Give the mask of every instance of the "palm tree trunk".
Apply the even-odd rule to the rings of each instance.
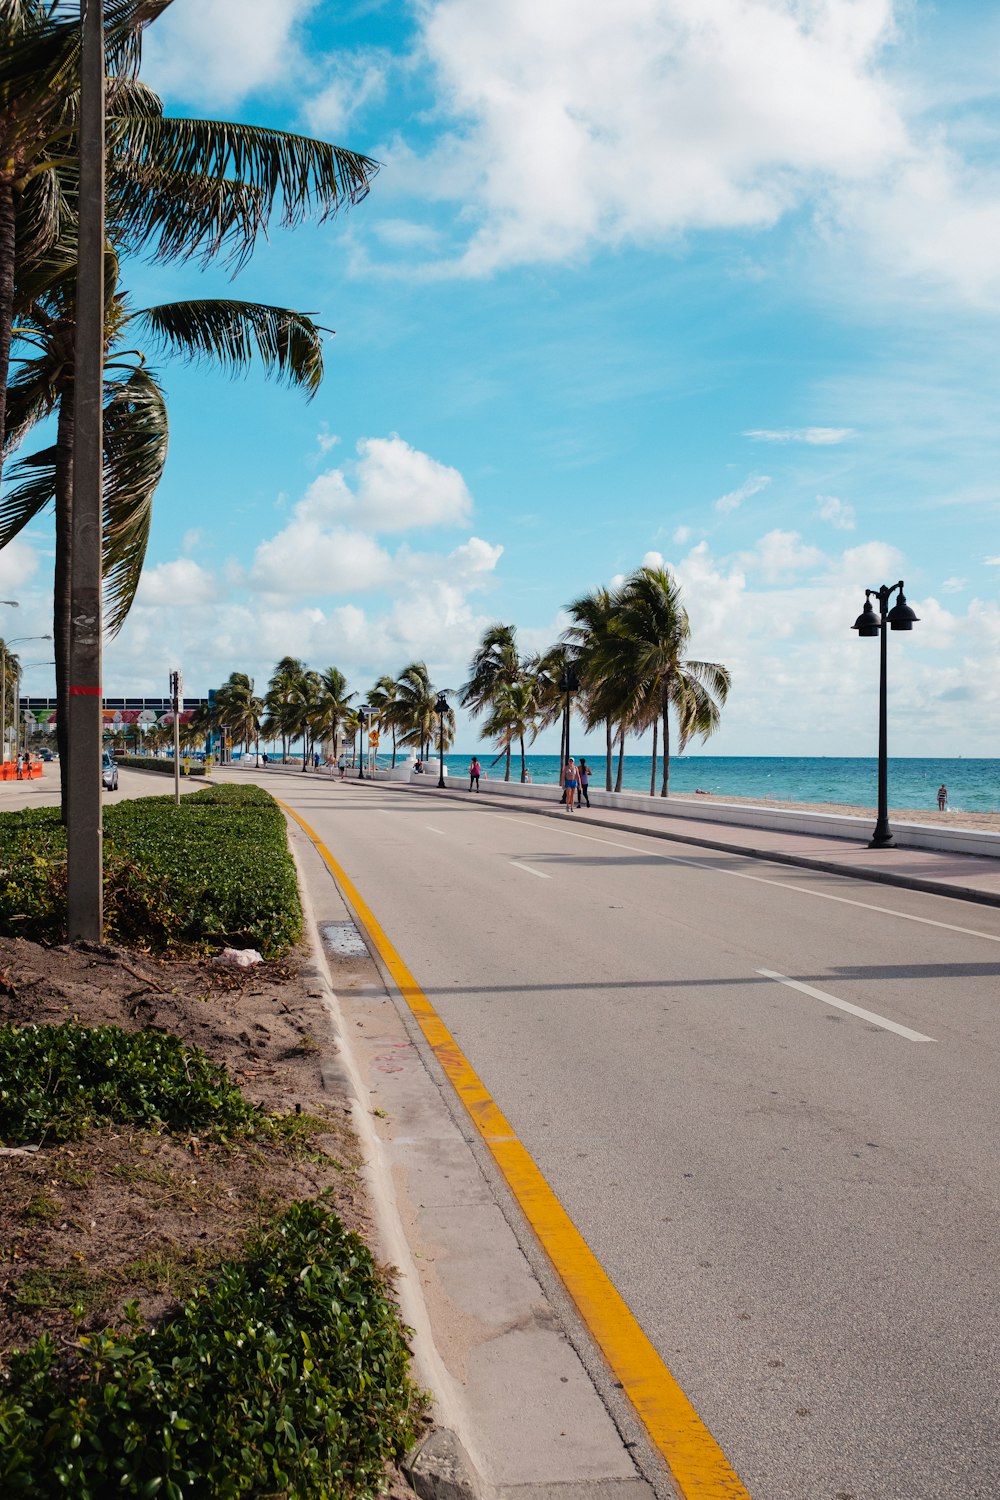
[[[666,798],[669,794],[669,774],[670,766],[668,705],[665,697],[662,712],[663,738],[663,774],[660,796]]]
[[[615,791],[620,792],[622,788],[623,774],[623,766],[625,735],[625,726],[623,722],[620,728],[619,733],[619,748],[616,779],[615,784]]]
[[[505,782],[509,782],[511,774],[511,741],[509,738],[506,746],[505,765]]]
[[[55,550],[53,625],[57,709],[56,733],[60,760],[61,818],[64,824],[68,823],[69,809],[68,767],[69,763],[68,709],[71,626],[71,568],[73,513],[73,451],[74,407],[73,386],[69,384],[60,397],[56,444]]]
[[[653,735],[652,758],[651,775],[650,796],[655,795],[656,789],[656,779],[658,759],[658,721],[654,719],[653,726]]]
[[[392,740],[392,760],[391,762],[392,768],[395,768],[396,762],[396,755],[397,751],[396,742],[396,730],[394,724],[391,728]]]
[[[613,743],[612,722],[610,717],[605,721],[606,733],[606,792],[612,791],[612,769]]]
[[[13,185],[7,180],[0,185],[0,392],[7,389],[13,313],[15,248],[15,211]],[[0,400],[0,464],[2,460],[5,437],[5,414],[4,403]]]
[[[523,785],[526,780],[525,751],[524,736],[522,733],[519,737],[520,750],[521,770],[520,780]]]

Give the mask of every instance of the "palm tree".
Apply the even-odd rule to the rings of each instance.
[[[136,79],[142,31],[172,0],[104,0],[107,67],[108,223],[111,238],[131,251],[148,251],[158,260],[223,257],[239,267],[277,213],[286,228],[313,216],[322,219],[365,197],[379,164],[365,157],[318,140],[248,125],[164,117],[159,98]],[[78,15],[63,19],[51,0],[0,0],[0,389],[6,388],[15,299],[14,274],[50,252],[74,221],[81,34]],[[6,451],[3,410],[0,402],[0,452]]]
[[[612,791],[613,730],[619,716],[620,686],[612,679],[603,677],[600,670],[600,653],[612,626],[613,610],[610,589],[600,587],[574,601],[566,608],[574,623],[566,633],[566,639],[575,646],[584,695],[585,726],[591,731],[603,723],[606,737],[606,791]],[[620,745],[624,744],[624,725],[620,730]],[[619,755],[619,782],[621,777],[622,751]]]
[[[393,706],[396,702],[398,690],[397,683],[388,673],[378,679],[368,694],[367,701],[375,711],[380,723],[384,723],[390,730],[392,742],[392,755],[391,766],[395,768],[397,749],[397,725],[392,713]]]
[[[475,718],[485,711],[492,721],[497,722],[496,711],[499,704],[508,700],[509,689],[522,680],[524,673],[516,642],[516,627],[496,622],[485,630],[469,667],[469,679],[459,691],[459,701]],[[511,736],[505,738],[505,781],[510,781],[511,751]],[[484,736],[493,737],[494,732],[484,730]],[[498,731],[496,738],[502,737]]]
[[[302,738],[302,772],[306,771],[315,740],[317,715],[320,701],[321,685],[319,674],[312,670],[305,670],[292,684],[288,701],[288,720],[292,738]]]
[[[103,564],[111,633],[121,629],[138,587],[149,534],[153,498],[167,454],[167,415],[162,389],[138,352],[121,346],[143,328],[162,345],[196,359],[212,355],[229,371],[245,367],[257,352],[267,369],[313,393],[322,375],[321,336],[311,320],[289,310],[235,301],[175,303],[134,311],[117,285],[118,259],[110,248],[105,256],[107,295],[105,325],[108,353],[105,404]],[[54,627],[58,734],[63,765],[66,757],[73,519],[74,366],[76,269],[74,256],[59,249],[21,278],[22,317],[15,332],[19,370],[7,393],[8,445],[16,445],[35,422],[55,411],[58,417],[55,443],[20,461],[15,471],[15,485],[0,503],[0,548],[52,502],[56,508]],[[64,776],[62,792],[64,818],[68,788]]]
[[[722,664],[682,659],[690,637],[690,621],[681,601],[679,586],[666,569],[643,567],[634,572],[612,596],[611,625],[597,651],[594,667],[602,682],[621,683],[622,722],[636,729],[654,729],[651,794],[655,793],[658,729],[663,729],[663,773],[660,796],[669,795],[670,728],[669,711],[673,709],[678,720],[679,746],[682,753],[693,734],[705,739],[719,726],[721,708],[731,687],[731,675]]]
[[[245,752],[249,753],[252,741],[259,743],[260,721],[265,708],[260,697],[254,693],[254,680],[243,673],[233,672],[222,686],[216,691],[215,708],[219,722],[225,724],[231,736],[243,745]]]
[[[425,759],[427,747],[435,742],[437,727],[435,708],[437,693],[431,683],[425,662],[415,662],[408,665],[396,680],[397,696],[389,711],[391,722],[395,723],[399,731],[399,744],[417,747],[419,759]],[[446,749],[454,738],[454,712],[449,709],[445,725]]]
[[[270,680],[265,697],[266,717],[263,728],[268,737],[280,736],[282,745],[282,763],[286,760],[296,712],[293,697],[296,685],[306,671],[304,663],[299,659],[286,656],[279,661]]]
[[[339,734],[353,715],[349,705],[356,695],[347,691],[347,680],[343,673],[333,665],[319,674],[319,687],[313,719],[313,733],[318,740],[332,740],[334,758],[339,753]]]
[[[535,680],[527,676],[520,681],[494,689],[489,715],[483,725],[483,734],[496,740],[506,752],[509,769],[511,747],[515,739],[519,742],[521,769],[520,780],[523,784],[527,778],[525,758],[525,736],[533,742],[539,730]]]
[[[17,723],[18,705],[17,690],[21,670],[18,656],[10,650],[5,640],[0,639],[0,692],[3,702],[2,722],[5,736]],[[0,763],[6,760],[6,743],[0,743]]]

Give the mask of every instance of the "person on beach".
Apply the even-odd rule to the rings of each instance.
[[[590,809],[589,794],[590,767],[588,767],[584,757],[581,757],[578,768],[579,778],[579,788],[580,806],[586,805]]]
[[[566,808],[571,814],[574,810],[574,805],[578,783],[578,771],[574,758],[570,756],[565,764],[563,778]]]
[[[937,801],[939,811],[945,811],[947,808],[947,786],[943,784],[938,788]]]
[[[473,756],[469,769],[470,781],[469,790],[472,791],[474,786],[478,795],[480,788],[480,784],[481,766],[478,757]]]

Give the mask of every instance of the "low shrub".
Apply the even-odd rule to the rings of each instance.
[[[290,948],[301,934],[302,914],[295,868],[288,849],[284,816],[269,793],[255,786],[210,785],[184,797],[177,807],[170,796],[120,801],[104,812],[105,927],[109,939],[158,950],[229,945],[257,948],[265,958],[277,956]],[[54,807],[0,815],[0,932],[44,940],[60,939],[65,929],[66,834]]]
[[[152,756],[115,755],[116,764],[120,767],[135,769],[174,776],[174,763],[172,758],[164,758]],[[188,757],[188,771],[184,773],[182,755],[182,779],[187,775],[199,777],[205,777],[205,764]]]
[[[414,1439],[419,1397],[409,1378],[405,1330],[364,1244],[319,1203],[303,1201],[247,1244],[245,1261],[224,1263],[213,1286],[198,1288],[178,1316],[151,1330],[140,1329],[134,1308],[125,1334],[110,1331],[80,1341],[78,1361],[67,1366],[48,1334],[13,1358],[0,1388],[0,1494],[92,1500],[105,1495],[210,1500],[241,1496],[317,1500],[375,1496],[386,1462],[399,1457]]]
[[[105,1123],[132,1124],[144,1128],[162,1127],[179,1132],[203,1131],[218,1137],[282,1134],[280,1126],[247,1100],[222,1067],[171,1034],[155,1031],[128,1032],[114,1025],[90,1027],[69,1021],[58,1025],[0,1025],[0,1140],[9,1145],[46,1139],[57,1142],[79,1137],[88,1126]]]

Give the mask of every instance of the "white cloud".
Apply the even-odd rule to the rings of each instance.
[[[995,556],[985,557],[983,560],[985,565],[990,566],[1000,566],[1000,555]]]
[[[752,552],[741,554],[738,560],[741,567],[748,575],[758,575],[766,581],[780,581],[795,573],[817,569],[827,562],[825,554],[817,548],[803,543],[797,532],[775,529],[760,539]]]
[[[460,269],[478,275],[509,263],[573,258],[595,245],[662,240],[696,228],[766,227],[829,181],[866,179],[895,161],[907,141],[894,94],[877,72],[878,54],[892,31],[892,0],[815,0],[806,7],[795,0],[620,0],[611,8],[601,0],[509,0],[501,6],[483,6],[480,0],[438,0],[423,7],[422,50],[438,78],[439,104],[457,123],[438,144],[430,165],[399,152],[396,168],[423,175],[431,165],[438,192],[478,206],[480,225],[463,254]]]
[[[673,533],[672,539],[675,545],[681,546],[686,544],[691,538],[693,534],[693,530],[690,526],[684,525],[676,527]]]
[[[641,567],[660,570],[666,566],[663,554],[655,550],[650,550],[643,557]]]
[[[368,104],[378,100],[384,95],[386,84],[386,60],[369,53],[340,55],[335,59],[331,75],[319,91],[305,102],[305,116],[311,132],[326,138],[339,139],[354,115]]]
[[[837,529],[848,531],[856,528],[855,512],[853,507],[834,496],[817,496],[817,508],[820,518],[827,521]]]
[[[843,427],[815,427],[776,429],[754,429],[745,431],[742,435],[756,441],[782,444],[789,443],[802,443],[817,446],[835,445],[843,442],[855,435],[854,429]]]
[[[188,607],[208,602],[217,596],[219,585],[211,574],[191,558],[185,557],[143,569],[137,596],[139,602],[148,605],[167,604]]]
[[[312,482],[296,513],[324,523],[335,521],[353,524],[379,534],[445,524],[463,525],[471,514],[472,500],[461,473],[409,445],[395,434],[387,438],[366,438],[357,443],[358,460],[352,467],[353,489],[343,468],[327,471]]]
[[[392,575],[392,558],[370,535],[343,527],[325,528],[310,514],[298,514],[302,507],[296,507],[296,513],[286,528],[257,547],[250,573],[251,586],[270,595],[324,595],[363,592],[385,585]]]
[[[740,507],[744,501],[763,490],[771,481],[770,476],[753,474],[740,486],[717,499],[714,504],[715,510],[725,515]]]
[[[297,24],[313,9],[318,0],[176,0],[145,36],[143,52],[143,78],[161,94],[190,102],[211,104],[213,113],[225,105],[231,105],[260,88],[272,88],[301,71],[302,59],[295,37]]]
[[[967,584],[967,580],[963,578],[953,576],[944,580],[942,587],[942,592],[953,593],[960,592],[966,588]]]

